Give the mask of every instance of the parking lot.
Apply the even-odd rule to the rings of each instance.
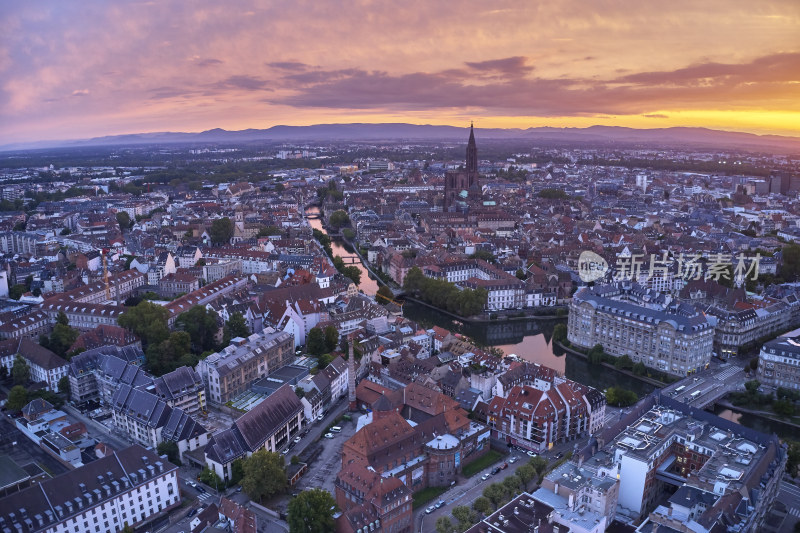
[[[31,441],[21,432],[7,416],[3,414],[0,418],[0,453],[9,456],[18,466],[23,467],[32,463],[48,474],[53,477],[68,471],[68,468]]]
[[[333,438],[322,437],[318,443],[323,449],[310,466],[308,471],[300,480],[297,485],[297,490],[303,490],[313,488],[320,488],[328,490],[331,494],[335,494],[334,480],[341,468],[341,454],[344,442],[354,435],[356,429],[357,419],[355,418],[351,421],[340,421],[341,432],[332,433]]]

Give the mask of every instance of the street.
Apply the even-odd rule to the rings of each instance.
[[[458,484],[441,495],[438,499],[445,501],[445,505],[429,514],[426,513],[426,507],[436,503],[436,499],[414,511],[414,522],[417,526],[417,532],[433,531],[435,523],[439,517],[446,516],[450,517],[453,509],[458,506],[471,506],[475,499],[482,496],[483,490],[491,484],[501,482],[508,477],[516,473],[516,469],[531,459],[525,452],[513,450],[509,454],[493,465],[465,480],[461,480]],[[578,441],[573,441],[557,444],[550,450],[539,455],[552,463],[555,459],[555,455],[560,452],[566,454],[574,449],[576,442],[582,447],[587,440],[582,439]],[[488,479],[482,480],[483,475],[490,472],[496,466],[508,461],[515,456],[519,459],[514,463],[509,463],[507,468],[494,475],[490,475]],[[535,490],[534,481],[530,482],[529,489]]]

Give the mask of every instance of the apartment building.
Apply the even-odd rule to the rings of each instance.
[[[427,277],[443,280],[473,289],[483,288],[488,292],[487,309],[493,311],[508,309],[522,309],[527,303],[525,283],[513,276],[481,259],[456,261],[434,265],[428,265],[423,268],[423,274]]]
[[[291,362],[294,356],[294,345],[293,336],[285,332],[277,332],[271,328],[265,328],[261,334],[255,333],[246,338],[234,338],[228,347],[221,351],[210,355],[198,363],[196,370],[201,377],[206,387],[206,399],[213,405],[222,405],[248,390],[253,382],[266,376],[271,372]]]
[[[20,355],[26,362],[30,370],[30,381],[45,383],[48,390],[55,392],[58,391],[58,383],[60,379],[68,374],[69,363],[58,355],[27,338],[0,340],[0,365],[4,366],[10,373],[16,356]]]
[[[208,438],[208,431],[190,415],[179,408],[173,408],[166,402],[150,392],[125,385],[120,385],[113,395],[111,404],[114,426],[133,440],[143,446],[155,448],[162,442],[169,440],[175,442],[181,451],[190,451],[206,445]]]
[[[28,533],[72,533],[76,532],[117,533],[126,526],[137,527],[181,505],[181,500],[176,467],[160,458],[157,454],[138,445],[134,445],[53,478],[44,480],[28,488],[0,499],[0,527],[9,531],[24,531]]]
[[[113,394],[118,386],[124,384],[134,387],[152,386],[152,377],[141,368],[145,360],[145,354],[139,346],[127,346],[123,347],[110,345],[85,351],[73,357],[69,362],[70,399],[77,405],[83,405],[91,401],[98,401],[103,405],[110,405]]]
[[[570,308],[568,323],[568,339],[573,345],[585,349],[590,349],[598,344],[602,345],[605,352],[617,357],[627,355],[636,363],[640,362],[649,367],[674,375],[686,375],[706,368],[710,361],[713,347],[714,329],[706,316],[689,305],[673,301],[671,297],[643,288],[636,283],[622,282],[613,284],[582,288],[574,295]]]
[[[757,379],[764,385],[771,387],[781,387],[793,389],[800,389],[800,336],[780,337],[764,344],[759,352],[759,363],[757,371]]]
[[[411,532],[413,528],[412,499],[411,490],[401,481],[395,477],[384,478],[372,469],[360,463],[352,463],[343,467],[336,479],[335,486],[337,506],[343,511],[337,518],[336,527],[337,533],[353,533],[369,531],[382,531],[396,533]]]
[[[152,387],[147,387],[148,391],[153,393],[173,408],[179,408],[191,416],[196,416],[206,410],[205,385],[198,373],[190,367],[180,367],[174,371],[154,379]]]
[[[768,510],[777,493],[786,462],[786,452],[776,436],[761,433],[655,393],[615,429],[616,434],[601,451],[591,459],[602,474],[619,479],[617,515],[636,522],[646,516],[656,524],[683,533],[716,531],[719,524],[729,531],[753,532],[763,525]],[[669,485],[678,489],[671,496],[665,497]]]
[[[262,448],[275,453],[281,450],[301,431],[303,418],[303,406],[290,384],[285,384],[252,409],[236,420],[231,427],[214,433],[209,440],[205,448],[206,464],[223,480],[230,480],[232,463],[236,460],[246,458]]]

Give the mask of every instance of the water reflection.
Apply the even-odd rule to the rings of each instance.
[[[590,365],[585,359],[565,352],[552,344],[552,335],[554,326],[559,323],[563,323],[565,319],[551,320],[527,320],[507,322],[470,323],[464,324],[454,320],[448,316],[431,308],[407,301],[403,308],[405,316],[427,328],[436,325],[467,336],[480,346],[490,346],[500,348],[506,355],[515,354],[528,361],[545,365],[563,373],[568,378],[603,390],[612,386],[619,386],[633,391],[640,395],[645,395],[654,390],[653,386],[613,370],[597,365]]]
[[[721,406],[714,406],[713,413],[720,417],[764,433],[770,434],[775,433],[780,438],[786,440],[798,440],[800,437],[800,429],[788,424],[747,413],[743,413],[739,411]]]
[[[351,258],[356,260],[351,264],[357,267],[361,272],[361,278],[359,288],[365,293],[369,295],[373,295],[377,293],[378,287],[377,283],[371,276],[351,247],[339,239],[332,239],[331,246],[334,256],[338,255],[344,259]],[[311,227],[320,231],[327,235],[328,233],[322,225],[321,219],[317,218],[309,218],[308,221]],[[320,214],[320,209],[316,207],[312,207],[306,210],[306,215],[316,216]],[[350,262],[346,260],[346,265],[351,266]]]

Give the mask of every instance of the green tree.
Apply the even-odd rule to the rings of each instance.
[[[324,353],[317,357],[318,369],[321,370],[328,366],[333,359],[332,355],[328,353]]]
[[[781,250],[782,262],[782,266],[780,271],[781,277],[787,281],[795,281],[800,279],[800,244],[785,244]]]
[[[794,405],[792,401],[788,399],[782,399],[780,400],[775,400],[772,404],[772,408],[774,412],[780,416],[785,417],[790,417],[794,415],[795,409]]]
[[[178,445],[174,441],[166,440],[158,444],[157,451],[159,455],[166,455],[168,460],[169,461],[177,466],[181,466],[180,455]]]
[[[506,489],[502,484],[498,483],[493,483],[485,488],[482,493],[484,497],[488,498],[496,508],[506,496]]]
[[[14,412],[21,410],[28,402],[28,392],[22,385],[16,385],[10,389],[8,396],[6,407],[7,407],[9,411]]]
[[[169,337],[169,330],[167,326],[167,321],[169,317],[168,311],[163,307],[152,303],[148,301],[142,301],[134,307],[127,309],[117,320],[119,325],[133,332],[139,336],[145,348],[152,344],[158,344],[165,340]]]
[[[338,346],[339,342],[339,333],[335,326],[331,325],[325,327],[324,332],[324,336],[326,347],[329,352],[334,350]]]
[[[225,244],[229,243],[234,234],[234,224],[227,216],[219,219],[215,219],[212,223],[209,232],[211,239],[214,244]]]
[[[361,277],[361,271],[358,267],[354,266],[346,266],[340,271],[344,276],[352,280],[355,285],[360,285]]]
[[[223,480],[217,475],[215,471],[211,470],[207,465],[198,475],[198,480],[213,488],[217,490],[224,488],[225,484]]]
[[[280,228],[275,226],[267,226],[260,228],[255,238],[269,237],[275,235],[282,235],[284,231]]]
[[[250,498],[259,502],[276,494],[287,486],[287,480],[284,468],[284,456],[263,449],[258,451],[244,461],[243,465],[244,473],[241,484],[244,491]]]
[[[540,198],[551,199],[566,199],[567,197],[566,192],[560,189],[551,188],[547,188],[540,191],[538,195]]]
[[[528,463],[533,469],[540,478],[547,470],[548,464],[547,460],[540,456],[532,457]]]
[[[295,392],[299,399],[302,399],[305,395],[305,390],[301,387],[297,386],[296,388],[295,386]]]
[[[306,351],[311,354],[318,356],[326,352],[326,341],[324,332],[318,327],[314,327],[309,332],[306,339]]]
[[[68,351],[78,338],[79,332],[69,326],[68,318],[64,312],[60,310],[53,331],[43,344],[47,348],[62,357],[66,357]]]
[[[250,332],[246,321],[242,314],[238,312],[234,312],[226,322],[224,328],[223,343],[226,347],[229,344],[231,339],[238,337],[247,338],[250,334]]]
[[[24,385],[28,383],[30,379],[30,369],[25,359],[21,355],[17,354],[14,359],[11,374],[15,385]]]
[[[69,397],[71,393],[71,387],[70,382],[68,376],[64,376],[59,379],[58,384],[58,391],[63,394]]]
[[[1,381],[5,381],[9,376],[9,369],[5,366],[4,365],[0,365],[0,379]]]
[[[787,453],[786,471],[790,476],[795,477],[800,473],[800,442],[796,441],[787,441],[788,448]]]
[[[588,359],[591,364],[597,364],[602,363],[605,357],[605,353],[602,345],[598,343],[589,351],[588,355]]]
[[[197,354],[216,348],[215,336],[218,330],[218,322],[219,318],[216,312],[207,310],[204,306],[197,305],[193,307],[179,316],[175,323],[176,328],[189,334],[191,341],[191,347],[193,352]]]
[[[15,284],[9,288],[9,298],[15,300],[19,300],[26,291],[25,285],[21,284]]]
[[[376,294],[376,300],[378,304],[386,305],[390,303],[394,299],[394,295],[391,289],[387,285],[382,285],[378,290]]]
[[[757,380],[750,380],[744,383],[746,391],[752,395],[753,395],[758,392],[758,391],[760,387],[760,382]]]
[[[129,228],[133,225],[130,217],[128,213],[124,211],[120,211],[116,213],[116,219],[121,230],[124,230]]]
[[[567,340],[567,327],[564,323],[559,323],[554,326],[553,332],[553,336],[552,338],[554,342],[562,343]]]
[[[486,261],[490,263],[496,263],[496,258],[494,254],[487,250],[481,249],[477,249],[469,258],[476,259],[481,259]]]
[[[153,375],[160,376],[170,372],[181,366],[194,366],[197,362],[198,358],[191,353],[191,337],[187,332],[181,331],[171,333],[165,340],[157,344],[150,344],[146,351],[146,357],[148,368]]]
[[[240,483],[244,476],[244,460],[240,458],[234,461],[231,466],[231,478],[229,481],[229,486],[235,485]]]
[[[517,469],[516,474],[522,483],[523,488],[527,490],[528,484],[532,480],[537,477],[538,473],[536,469],[529,463],[521,465]]]
[[[493,510],[492,503],[490,499],[484,496],[479,496],[473,503],[473,509],[478,512],[483,514],[485,516],[490,514]]]
[[[621,369],[629,369],[633,368],[633,362],[628,355],[623,355],[616,358],[614,364],[616,368]]]
[[[466,506],[457,506],[452,511],[453,517],[459,522],[455,529],[459,532],[467,531],[477,520],[476,514],[473,510]]]
[[[336,509],[336,502],[328,491],[318,488],[314,488],[301,492],[288,503],[287,519],[290,533],[317,533],[335,530],[335,522],[333,516]]]
[[[633,373],[638,376],[646,375],[647,371],[647,367],[642,362],[638,362],[633,365]]]
[[[70,229],[65,227],[60,231],[60,235],[63,236],[67,236],[71,234],[71,230]]]
[[[329,219],[329,223],[333,228],[338,229],[350,223],[349,215],[343,210],[338,210],[331,214]]]
[[[436,521],[435,526],[437,533],[454,533],[455,529],[450,519],[446,516],[442,516]]]
[[[632,391],[619,387],[614,386],[607,389],[606,394],[607,403],[610,405],[621,407],[629,406],[635,404],[639,399],[636,393]]]
[[[512,475],[505,478],[502,483],[508,492],[512,496],[518,492],[522,484],[521,480],[517,475]]]

